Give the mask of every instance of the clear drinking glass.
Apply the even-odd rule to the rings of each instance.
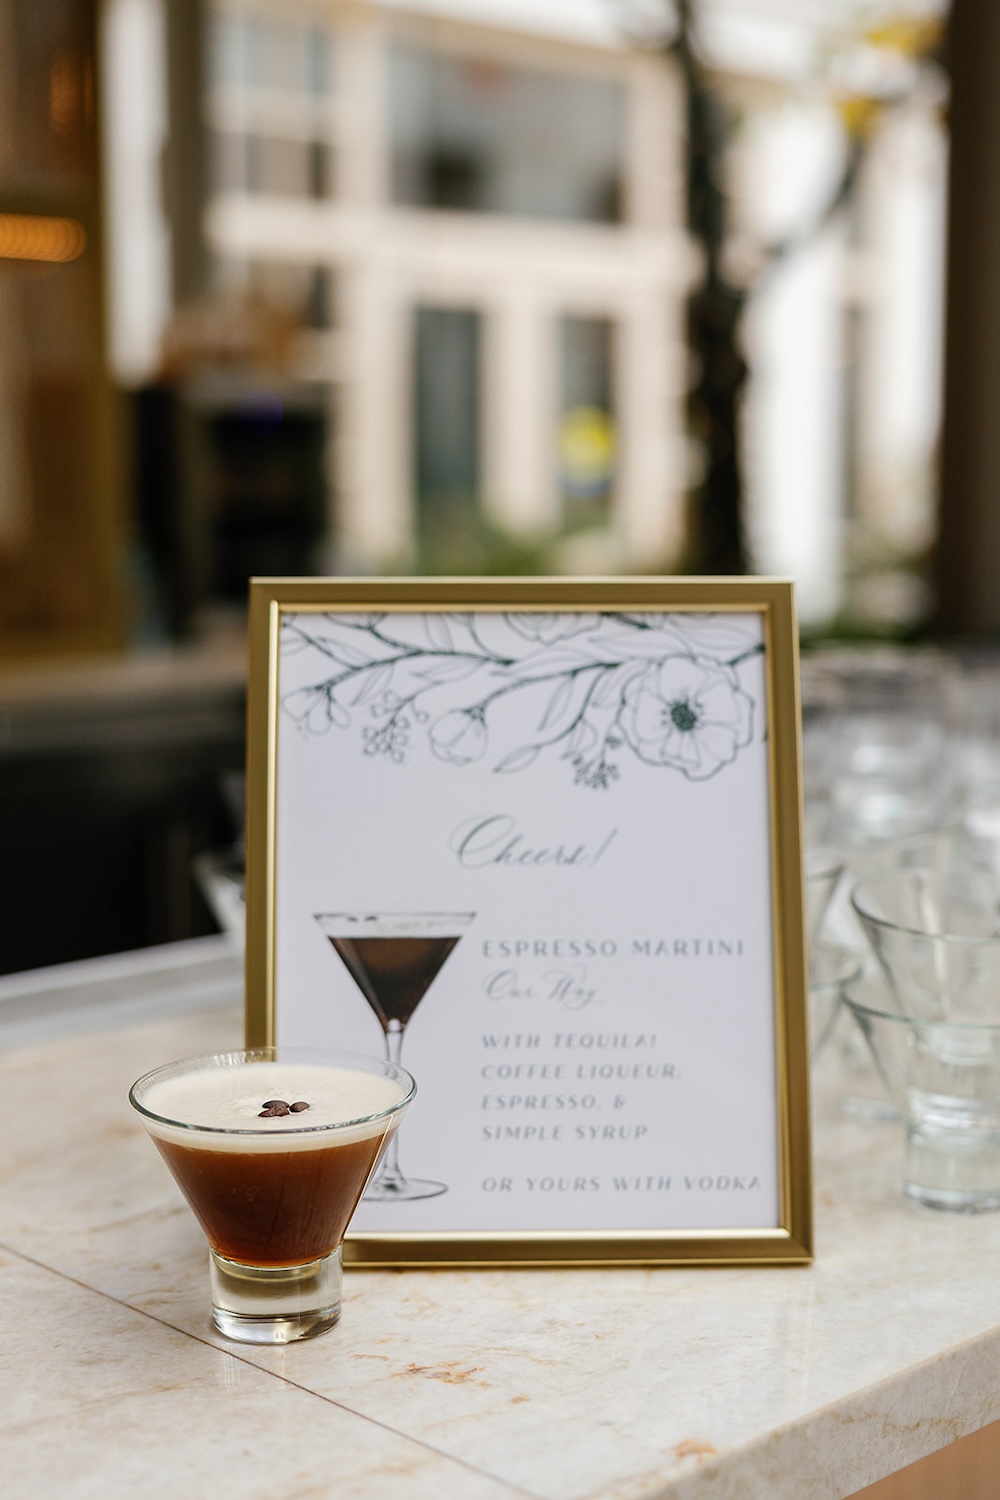
[[[282,1344],[324,1333],[337,1322],[342,1306],[342,1240],[361,1195],[414,1095],[416,1085],[407,1070],[381,1059],[308,1049],[260,1048],[191,1058],[153,1070],[135,1082],[128,1096],[204,1231],[210,1247],[210,1276],[214,1324],[227,1338],[249,1343]]]
[[[849,988],[844,997],[864,1035],[881,1076],[905,1122],[907,1134],[906,1193],[929,1206],[969,1211],[1000,1208],[1000,880],[994,871],[958,860],[942,865],[909,865],[857,883],[850,901],[883,971],[883,985],[876,991]]]
[[[316,914],[315,919],[379,1021],[384,1035],[387,1061],[399,1065],[406,1025],[474,917],[475,913],[411,913],[358,911]],[[436,1196],[447,1191],[447,1184],[426,1179],[407,1179],[400,1168],[398,1139],[393,1141],[378,1173],[365,1191],[369,1201],[404,1201]]]
[[[832,1035],[841,1012],[842,997],[846,986],[860,977],[862,969],[862,958],[856,953],[825,942],[810,945],[808,1002],[810,1058],[814,1063]]]
[[[822,846],[811,846],[805,850],[805,879],[808,939],[811,947],[817,942],[835,892],[845,868],[844,859],[838,852]]]
[[[1000,879],[995,872],[963,864],[946,868],[908,867],[857,882],[851,894],[851,905],[884,973],[900,1014],[934,1020],[989,1024],[1000,1019]]]
[[[908,1197],[930,1208],[962,1212],[1000,1210],[1000,1020],[935,1020],[894,1011],[892,996],[884,984],[869,978],[846,988],[843,999],[863,1034],[885,1085],[904,1122],[906,1141],[903,1191]]]
[[[812,835],[843,849],[855,849],[928,832],[947,820],[951,793],[950,760],[947,753],[952,670],[949,660],[934,650],[877,647],[824,652],[814,658],[804,680],[804,699],[811,682],[812,709],[804,714],[809,822]]]

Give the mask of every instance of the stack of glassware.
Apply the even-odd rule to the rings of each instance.
[[[909,1198],[931,1207],[965,1211],[1000,1208],[1000,673],[991,663],[964,665],[940,652],[879,649],[807,656],[803,671],[811,1048],[815,1066],[833,1070],[845,1110],[869,1121],[901,1120],[906,1138],[904,1190]]]

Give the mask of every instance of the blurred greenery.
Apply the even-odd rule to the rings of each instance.
[[[515,536],[490,522],[482,512],[477,500],[469,495],[435,502],[433,513],[420,528],[416,545],[392,571],[432,576],[519,576],[544,574],[553,570],[553,544],[551,538],[533,540]]]

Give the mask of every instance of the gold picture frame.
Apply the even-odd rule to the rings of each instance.
[[[259,579],[251,581],[248,731],[246,1045],[333,1045],[375,1037],[377,1003],[322,916],[332,909],[469,912],[476,935],[459,945],[411,1033],[413,1072],[449,1099],[447,1117],[426,1105],[410,1149],[451,1162],[447,1182],[419,1181],[412,1203],[365,1197],[344,1248],[348,1263],[369,1267],[730,1263],[805,1264],[813,1257],[797,638],[793,586],[787,579]],[[572,839],[534,847],[513,820],[576,826]],[[661,891],[684,917],[683,939],[661,926]],[[377,1015],[387,1038],[407,1023]],[[598,938],[595,913],[608,911],[609,935]],[[594,936],[564,936],[589,920]],[[584,1047],[609,1048],[596,1063]],[[654,1032],[642,1018],[667,1016]]]

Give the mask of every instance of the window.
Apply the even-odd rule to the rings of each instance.
[[[480,431],[479,412],[480,390],[480,316],[476,311],[421,307],[416,312],[415,363],[415,452],[418,507],[421,526],[443,511],[467,509],[480,490]]]
[[[218,15],[213,20],[210,56],[212,83],[226,87],[253,90],[278,90],[286,93],[320,97],[330,92],[332,76],[331,44],[329,34],[322,28],[302,23],[266,20],[252,16]]]
[[[321,28],[297,22],[265,21],[251,16],[225,15],[214,18],[210,55],[213,187],[217,191],[321,199],[333,194],[333,163],[325,107],[332,84],[331,36]]]
[[[577,221],[615,222],[621,218],[625,92],[615,81],[507,67],[500,64],[397,47],[389,58],[394,201],[404,205]]]

